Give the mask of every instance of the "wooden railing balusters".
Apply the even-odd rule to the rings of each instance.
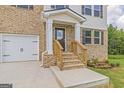
[[[63,49],[59,42],[60,41],[54,40],[54,46],[53,44],[54,51],[54,55],[56,59],[57,63],[57,65],[60,69],[61,71],[62,69],[64,64],[63,63],[63,59],[62,55],[63,53]]]
[[[72,49],[71,50],[74,54],[78,56],[82,63],[86,66],[87,66],[87,55],[88,57],[87,52],[87,48],[82,44],[77,41],[73,40],[71,43],[72,48],[71,46]]]

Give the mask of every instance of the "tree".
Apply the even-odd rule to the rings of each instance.
[[[108,53],[111,54],[124,54],[124,33],[123,29],[118,29],[117,27],[113,27],[113,26],[111,23],[108,27],[108,47],[109,45],[108,49]]]

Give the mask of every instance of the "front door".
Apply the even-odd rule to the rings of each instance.
[[[55,28],[55,39],[58,40],[63,48],[64,52],[65,50],[65,29],[63,28]]]

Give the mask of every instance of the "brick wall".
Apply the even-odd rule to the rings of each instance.
[[[87,58],[91,59],[94,58],[98,58],[99,61],[102,61],[108,59],[108,32],[107,31],[103,31],[104,34],[103,38],[104,36],[104,44],[102,45],[93,45],[95,44],[88,45],[84,45],[87,47],[88,51],[88,55],[89,57]],[[82,32],[84,31],[81,31],[81,43],[83,40]]]
[[[90,59],[94,57],[94,58],[98,58],[100,61],[104,60],[108,58],[108,32],[107,31],[103,31],[104,33],[104,45],[84,45],[87,47],[88,51],[88,58]],[[55,24],[54,23],[53,28],[57,27],[60,28],[65,28],[66,40],[66,44],[67,46],[66,47],[68,52],[70,49],[70,41],[73,40],[74,40],[75,36],[74,35],[75,31],[74,33],[74,26],[65,24]],[[83,33],[82,29],[80,35],[81,33],[81,44],[82,42],[83,38],[82,35],[82,31]],[[53,40],[55,38],[54,35],[55,35],[53,31]]]
[[[13,6],[5,5],[0,5],[0,33],[15,34],[19,34],[34,35],[39,35],[40,37],[40,55],[41,57],[41,52],[44,51],[44,32],[43,19],[43,15],[42,17],[41,13],[43,10],[43,6],[34,6],[34,9],[32,10],[25,9],[21,8],[17,8]]]

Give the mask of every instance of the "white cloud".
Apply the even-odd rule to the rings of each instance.
[[[124,13],[121,17],[120,15],[120,18],[117,19],[116,23],[119,28],[123,28],[124,30]]]
[[[108,24],[114,24],[112,25],[116,26],[120,28],[124,28],[124,12],[123,12],[121,7],[116,5],[112,6],[108,6],[107,11],[107,18],[108,16],[107,21]]]

